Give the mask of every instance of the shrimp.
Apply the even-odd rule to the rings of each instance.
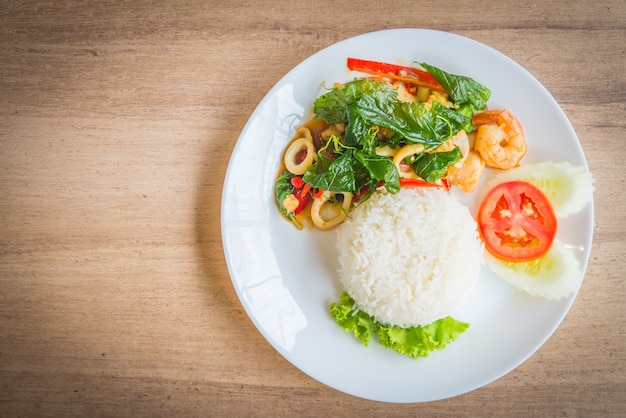
[[[453,166],[449,168],[448,180],[451,186],[455,186],[465,192],[472,192],[478,184],[483,171],[485,167],[485,162],[477,152],[471,149],[467,155],[463,164],[460,168]]]
[[[511,113],[506,110],[491,110],[474,115],[473,120],[474,125],[478,125],[474,148],[484,160],[488,167],[503,169],[509,169],[518,166],[520,161],[525,155],[527,151],[527,146],[522,126],[520,122]]]

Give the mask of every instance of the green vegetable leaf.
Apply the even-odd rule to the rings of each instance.
[[[438,320],[428,325],[405,328],[384,325],[375,320],[368,314],[358,309],[354,300],[344,291],[340,296],[340,302],[330,304],[331,315],[341,328],[353,335],[367,346],[375,334],[380,344],[399,353],[413,358],[426,357],[434,350],[441,349],[455,340],[462,333],[469,328],[469,324],[456,320],[449,316]]]
[[[331,160],[322,153],[318,153],[318,159],[316,163],[309,167],[303,176],[304,181],[314,187],[334,192],[353,192],[356,188],[356,179],[355,160],[352,150],[348,150],[340,154],[336,159]]]
[[[469,77],[465,76],[451,74],[438,68],[421,62],[421,66],[429,72],[443,87],[449,95],[451,100],[456,104],[460,106],[468,104],[475,110],[483,110],[486,106],[487,102],[490,98],[491,92],[488,88]]]
[[[400,181],[399,174],[392,160],[388,157],[375,154],[369,154],[359,151],[355,151],[354,154],[355,158],[367,169],[373,184],[369,185],[375,189],[379,181],[385,181],[384,185],[387,191],[391,193],[397,193],[400,189]]]
[[[413,171],[421,178],[428,182],[434,182],[446,175],[447,169],[450,165],[454,165],[461,160],[463,156],[458,146],[453,149],[450,151],[431,153],[424,153],[420,154],[416,161],[412,163]]]
[[[367,135],[373,125],[384,127],[405,138],[406,142],[423,144],[430,149],[434,149],[472,122],[468,116],[447,108],[439,103],[434,103],[430,109],[422,103],[409,103],[398,101],[397,91],[385,83],[366,78],[347,83],[341,88],[336,87],[318,98],[314,104],[315,116],[323,119],[328,123],[346,123],[345,145],[350,146],[358,146],[371,154],[376,145],[371,136]]]
[[[441,349],[455,340],[462,333],[469,328],[469,324],[464,322],[458,321],[453,318],[448,316],[440,319],[428,325],[419,327],[403,328],[392,326],[379,326],[377,333],[379,337],[379,342],[384,346],[392,349],[399,353],[413,358],[426,357],[434,350]]]
[[[387,128],[401,135],[409,143],[424,144],[427,149],[435,149],[467,125],[469,119],[465,116],[436,102],[433,103],[430,109],[422,103],[396,101],[392,103],[388,103],[386,107],[380,107],[375,101],[368,97],[362,97],[358,103],[359,109],[363,119],[372,124]]]
[[[443,134],[448,133],[449,135],[443,142],[458,133],[461,129],[466,129],[469,125],[470,133],[472,128],[472,119],[473,111],[468,112],[463,108],[463,112],[449,108],[435,101],[432,106],[432,111],[440,124],[440,128]]]
[[[314,113],[316,118],[322,118],[326,122],[330,124],[339,123],[346,123],[350,121],[350,113],[354,118],[354,107],[359,99],[363,97],[370,97],[379,102],[383,103],[396,100],[397,96],[397,91],[387,84],[367,78],[353,80],[345,84],[341,87],[334,87],[328,92],[318,97],[314,102]]]
[[[281,214],[285,216],[287,220],[294,224],[298,229],[302,229],[302,225],[293,212],[287,212],[286,208],[283,206],[283,202],[288,195],[294,193],[295,188],[291,185],[291,179],[296,176],[285,169],[278,177],[275,184],[275,197],[277,205]]]
[[[465,117],[467,122],[465,123],[464,128],[467,133],[471,133],[473,129],[472,119],[473,113],[474,112],[471,105],[467,104],[463,105],[461,105],[457,110],[457,112]]]
[[[364,312],[358,310],[353,299],[349,296],[347,292],[343,292],[340,297],[340,303],[331,303],[330,308],[331,315],[341,328],[352,334],[366,346],[368,345],[372,337],[375,335],[377,327],[371,317]]]
[[[285,169],[278,177],[275,184],[275,194],[276,202],[278,206],[281,213],[288,218],[293,216],[292,212],[288,214],[282,203],[289,194],[293,193],[293,187],[290,182],[294,175]]]

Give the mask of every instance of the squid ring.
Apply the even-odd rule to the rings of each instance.
[[[286,169],[294,175],[301,175],[305,173],[307,169],[311,166],[315,158],[316,154],[315,148],[312,141],[304,137],[302,137],[293,141],[288,147],[285,152],[284,161]],[[302,151],[307,152],[304,158],[301,162],[296,162]]]
[[[347,212],[350,208],[353,196],[353,194],[349,192],[336,193],[328,191],[324,191],[321,197],[313,199],[310,213],[313,224],[316,228],[324,231],[332,229],[344,221],[347,217]],[[329,202],[329,200],[337,194],[343,195],[343,201],[339,209],[339,213],[327,220],[323,218],[322,213],[324,206],[329,205],[338,205],[338,203]]]
[[[400,178],[406,178],[417,179],[420,177],[412,171],[414,170],[404,171],[400,166],[403,161],[406,157],[419,154],[424,151],[424,146],[420,144],[410,144],[403,147],[395,154],[393,158],[393,162],[397,169],[399,174]]]
[[[299,134],[309,140],[309,141],[313,142],[313,138],[310,129],[304,126],[300,126],[296,131],[297,134]]]

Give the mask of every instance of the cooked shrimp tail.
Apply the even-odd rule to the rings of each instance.
[[[527,146],[523,129],[521,124],[517,118],[507,110],[490,110],[484,112],[478,113],[473,116],[473,123],[477,128],[475,143],[474,148],[480,155],[483,159],[488,167],[503,169],[509,169],[518,166],[521,160],[525,155],[527,151]]]
[[[456,187],[465,192],[471,192],[475,189],[479,182],[483,171],[485,167],[485,162],[477,152],[473,150],[470,150],[463,164],[460,168],[453,166],[449,168],[450,172],[448,179],[451,185]]]

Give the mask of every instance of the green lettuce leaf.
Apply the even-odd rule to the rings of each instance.
[[[349,296],[347,292],[343,292],[340,297],[340,302],[331,304],[330,309],[331,315],[341,328],[352,334],[367,347],[372,337],[375,335],[377,327],[373,319],[366,313],[358,310],[353,299]]]
[[[469,328],[469,324],[450,317],[442,318],[428,325],[405,328],[383,325],[364,312],[359,310],[352,298],[344,291],[340,296],[340,302],[330,304],[330,311],[331,315],[341,328],[352,334],[366,346],[376,335],[380,344],[399,353],[413,358],[426,357],[433,351],[443,348],[455,340],[458,336]]]
[[[425,326],[402,328],[394,326],[380,326],[377,331],[380,343],[384,346],[392,349],[399,353],[413,358],[426,357],[433,351],[444,348],[447,345],[455,340],[462,333],[470,327],[468,323],[458,321],[451,317],[447,316]]]

